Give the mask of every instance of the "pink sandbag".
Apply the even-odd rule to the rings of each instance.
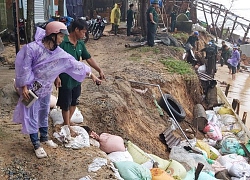
[[[120,151],[125,151],[124,140],[119,136],[113,135],[106,133],[102,133],[99,138],[100,148],[103,151],[107,153],[115,152]]]
[[[207,133],[207,134],[210,139],[217,140],[222,140],[222,134],[220,129],[217,125],[209,124],[203,129],[204,134],[205,133]]]

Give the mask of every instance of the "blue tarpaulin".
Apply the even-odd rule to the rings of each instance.
[[[79,17],[82,17],[84,13],[83,12],[83,1],[81,0],[66,0],[67,15],[75,19]]]
[[[162,7],[162,0],[158,0],[159,6]],[[150,0],[150,3],[154,2],[156,0]]]

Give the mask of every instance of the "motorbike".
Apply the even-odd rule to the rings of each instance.
[[[19,29],[20,42],[25,42],[26,41],[25,26],[25,21],[23,19],[19,19],[18,23]]]
[[[91,34],[92,33],[95,22],[95,19],[90,19],[87,17],[81,17],[79,18],[87,22],[88,28],[86,33],[85,34],[85,38],[84,36],[83,40],[86,44],[89,39],[89,34]]]
[[[107,23],[106,19],[101,17],[102,16],[97,15],[97,18],[94,23],[92,32],[93,38],[94,40],[98,40],[103,34],[103,32]]]

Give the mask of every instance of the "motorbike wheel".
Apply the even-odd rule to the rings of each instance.
[[[98,40],[101,36],[102,35],[102,31],[101,30],[97,30],[96,34],[95,32],[93,39],[94,37],[94,40]]]
[[[85,36],[83,39],[84,43],[87,43],[89,39],[89,32],[87,32],[86,31]]]

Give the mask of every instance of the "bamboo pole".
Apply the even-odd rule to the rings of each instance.
[[[219,16],[220,16],[221,10],[222,5],[220,5],[219,12],[217,15],[217,17],[215,23],[216,24],[217,24]]]
[[[221,29],[220,38],[222,38],[223,34],[224,26],[227,18],[227,14],[228,12],[227,10],[222,24]]]
[[[216,38],[216,42],[218,42],[217,29],[217,27],[215,23],[214,22],[213,14],[212,9],[212,5],[211,8],[211,13],[210,11],[211,15],[211,18],[214,29],[215,34]]]
[[[208,27],[210,27],[208,23],[208,20],[207,19],[205,10],[204,5],[202,5],[203,7],[204,16],[206,21],[207,26],[207,30],[210,34],[211,33],[210,30],[210,28]]]
[[[229,40],[231,40],[233,34],[233,30],[234,31],[237,20],[238,17],[236,16],[232,29],[230,35]]]
[[[249,26],[248,26],[246,31],[245,32],[242,43],[244,44],[247,36],[250,28],[250,23]]]

